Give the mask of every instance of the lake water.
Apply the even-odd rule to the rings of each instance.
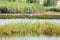
[[[15,23],[19,22],[17,23],[22,22],[41,22],[39,23],[47,22],[58,23],[60,23],[60,19],[0,19],[0,25],[5,24],[11,23]]]
[[[11,23],[14,22],[12,23],[21,22],[41,22],[41,23],[49,21],[48,22],[56,23],[59,24],[60,23],[60,19],[0,19],[0,25],[9,24],[7,23]],[[0,38],[0,40],[60,40],[60,37],[49,37],[45,36],[41,36],[39,37],[13,37],[7,38],[9,37],[4,37]]]

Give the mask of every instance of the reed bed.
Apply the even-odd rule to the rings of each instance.
[[[60,36],[60,24],[56,24],[49,22],[40,23],[40,22],[33,23],[29,22],[23,22],[21,23],[13,23],[0,26],[0,36],[38,36],[42,35],[51,36]]]

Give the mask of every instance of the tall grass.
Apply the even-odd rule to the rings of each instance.
[[[56,24],[49,22],[45,22],[44,26],[43,33],[44,34],[48,36],[60,36],[60,31],[59,33],[60,29],[60,24]]]
[[[3,30],[1,31],[0,32],[0,34],[8,36],[20,35],[21,36],[39,36],[40,34],[40,30],[41,32],[40,27],[40,23],[34,23],[26,22],[28,23],[22,22],[24,23],[14,23],[6,25],[3,26],[0,30]]]
[[[18,36],[16,35],[21,36],[38,36],[42,35],[51,36],[60,36],[60,24],[56,24],[48,22],[42,23],[37,22],[35,23],[27,22],[24,22],[20,23],[16,23],[8,24],[1,26],[0,27],[0,36]]]
[[[40,4],[34,3],[36,4],[32,3],[28,3],[18,2],[0,2],[0,12],[3,13],[33,13],[37,10],[44,10],[44,7],[39,5]]]

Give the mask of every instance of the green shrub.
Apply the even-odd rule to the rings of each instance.
[[[46,9],[46,11],[49,11],[60,12],[60,8],[53,8],[55,7]]]
[[[60,8],[51,8],[50,11],[60,12]]]
[[[6,7],[2,7],[1,9],[0,7],[0,12],[3,13],[8,13],[8,11]]]

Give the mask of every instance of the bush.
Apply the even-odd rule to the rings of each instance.
[[[60,8],[51,8],[50,11],[60,12]]]
[[[60,8],[50,8],[48,9],[45,10],[48,11],[60,12]]]

